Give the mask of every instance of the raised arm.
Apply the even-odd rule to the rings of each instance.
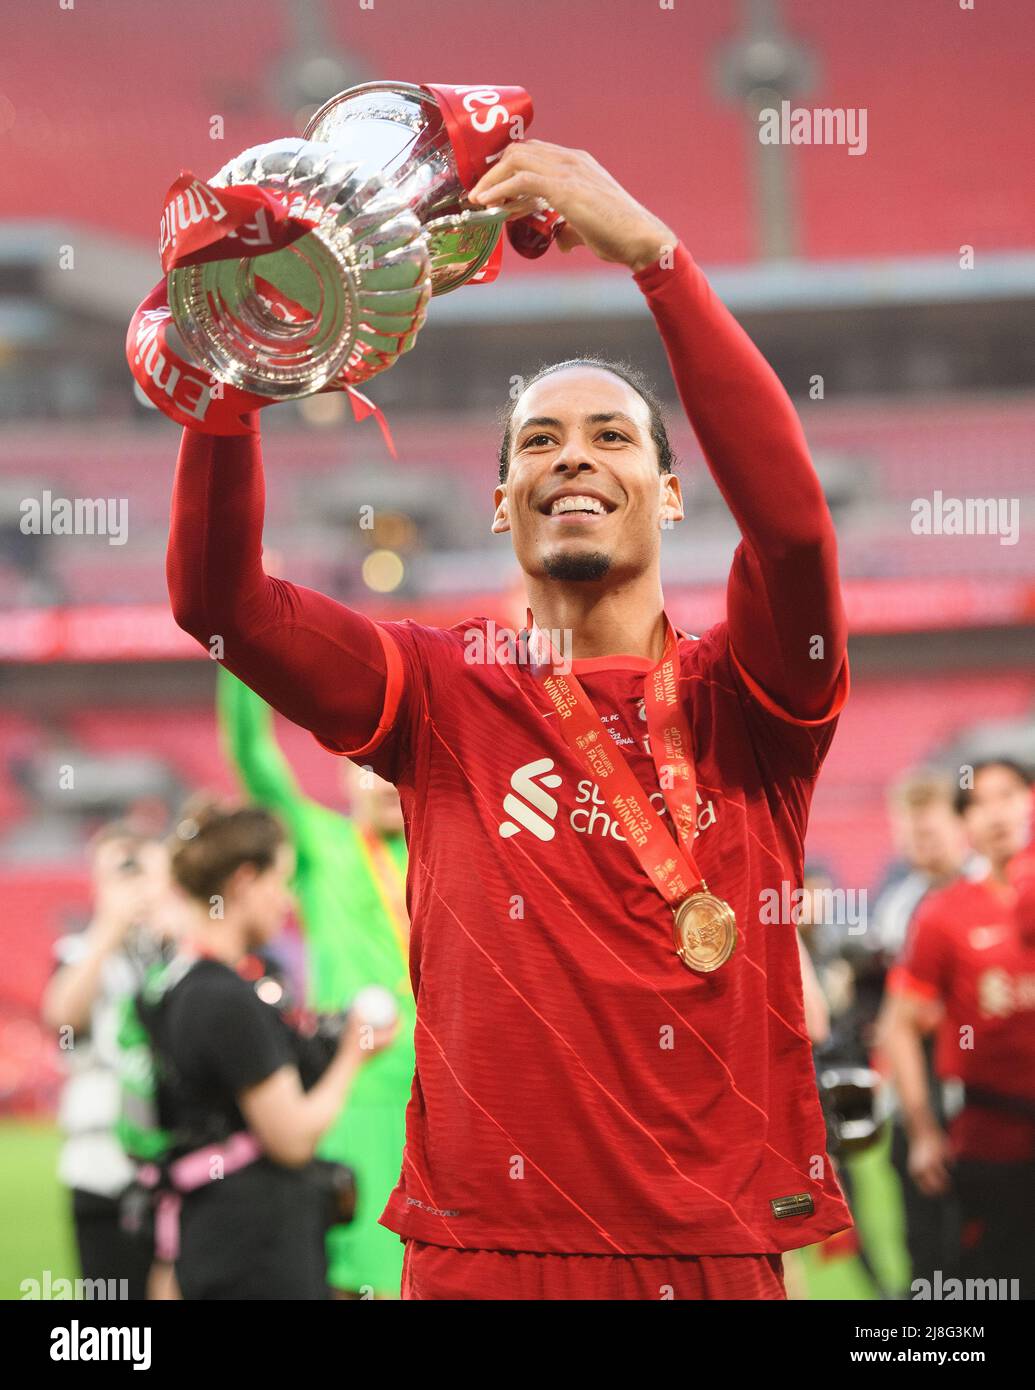
[[[264,574],[261,559],[265,491],[258,436],[215,437],[185,429],[177,463],[166,574],[175,621],[210,650],[215,650],[227,668],[288,718],[341,749],[360,748],[373,737],[384,712],[388,660],[395,659],[390,640],[371,620],[316,592]]]
[[[635,200],[588,153],[533,140],[512,143],[468,195],[476,203],[504,206],[515,215],[527,214],[543,198],[568,222],[557,239],[564,250],[582,243],[603,260],[623,264],[633,271],[661,332],[679,394],[712,473],[743,534],[729,580],[728,617],[731,642],[741,671],[787,714],[806,721],[828,715],[844,668],[846,628],[839,586],[834,529],[794,409],[774,372],[709,286],[687,250],[668,227]]]
[[[727,610],[732,648],[741,667],[785,712],[802,719],[820,718],[829,711],[844,664],[847,632],[838,574],[836,539],[830,514],[809,456],[800,421],[776,374],[711,288],[684,245],[679,244],[635,276],[659,327],[679,394],[713,476],[742,533],[728,583]]]

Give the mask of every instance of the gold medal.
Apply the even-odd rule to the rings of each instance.
[[[737,938],[735,914],[729,904],[708,892],[706,887],[680,902],[674,909],[674,937],[677,954],[687,968],[702,973],[709,973],[721,967],[733,954]]]

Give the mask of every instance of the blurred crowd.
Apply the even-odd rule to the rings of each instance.
[[[1029,770],[1009,758],[994,758],[951,771],[912,770],[888,790],[888,812],[895,856],[863,914],[845,914],[828,869],[807,864],[805,910],[799,927],[827,1013],[823,1030],[813,1035],[821,1084],[828,1065],[870,1068],[874,1083],[873,1112],[849,1115],[843,1133],[866,1142],[883,1130],[899,1185],[910,1276],[908,1290],[885,1288],[863,1239],[860,1255],[881,1296],[924,1296],[956,1279],[968,1296],[1035,1297],[1035,973],[1035,849],[1032,845],[1032,779]],[[851,1168],[841,1167],[846,1194],[852,1200]],[[1003,1281],[1003,1292],[987,1293],[986,1280]]]
[[[196,801],[183,809],[169,838],[159,839],[124,822],[106,826],[91,843],[94,913],[86,930],[57,942],[55,968],[42,1008],[69,1062],[60,1118],[66,1136],[60,1160],[84,1279],[122,1280],[131,1299],[397,1297],[402,1245],[376,1221],[399,1172],[412,1061],[413,1006],[406,972],[405,847],[395,789],[346,762],[348,815],[308,802],[294,784],[262,702],[221,672],[221,718],[249,800],[231,804]],[[806,1014],[834,1159],[851,1203],[853,1153],[882,1143],[898,1178],[909,1285],[891,1289],[861,1234],[859,1256],[878,1297],[903,1298],[950,1279],[1015,1280],[1021,1297],[1035,1293],[1031,1213],[1035,1208],[1035,852],[1032,847],[1032,776],[1004,757],[954,771],[915,769],[889,789],[887,806],[896,856],[873,894],[845,895],[826,866],[808,862],[797,910]],[[303,978],[280,948],[285,921],[296,914],[308,949]]]
[[[376,1221],[398,1174],[413,1057],[404,911],[405,846],[397,793],[378,777],[344,762],[350,811],[347,817],[307,801],[273,739],[271,711],[251,692],[221,672],[221,726],[242,782],[255,799],[226,804],[198,798],[183,808],[169,837],[159,839],[123,821],[103,828],[92,843],[93,917],[84,931],[61,941],[42,1009],[70,1063],[59,1118],[65,1133],[59,1176],[68,1189],[83,1279],[119,1282],[120,1297],[307,1299],[396,1295],[401,1272],[401,1244]],[[292,915],[302,922],[309,950],[304,972],[295,969],[282,932]]]

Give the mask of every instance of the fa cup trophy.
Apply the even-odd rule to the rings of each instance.
[[[464,87],[378,82],[351,88],[323,104],[300,137],[280,139],[244,150],[206,182],[184,172],[169,191],[161,223],[160,249],[167,280],[141,305],[130,329],[127,352],[135,377],[151,401],[183,424],[216,432],[241,433],[240,413],[265,404],[338,389],[368,404],[354,389],[413,347],[432,297],[496,276],[506,212],[473,208],[465,193],[531,120],[531,102],[522,88]],[[548,246],[560,219],[546,209],[510,238],[521,254],[538,254]]]

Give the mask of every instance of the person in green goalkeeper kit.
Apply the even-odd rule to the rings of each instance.
[[[415,1008],[408,972],[408,921],[405,902],[406,851],[401,810],[395,788],[370,771],[343,759],[351,816],[342,815],[306,797],[274,736],[272,711],[261,698],[222,667],[218,671],[217,701],[223,742],[249,796],[280,816],[298,855],[294,885],[307,944],[309,1004],[319,1012],[341,1010],[366,986],[381,985],[394,996],[400,1017],[397,1039],[360,1071],[339,1117],[319,1147],[319,1155],[352,1166],[357,1178],[358,1200],[354,1222],[333,1228],[328,1237],[329,1284],[342,1294],[399,1296],[403,1247],[398,1237],[377,1222],[399,1174],[405,1133],[405,1115],[414,1069],[413,1035]]]

